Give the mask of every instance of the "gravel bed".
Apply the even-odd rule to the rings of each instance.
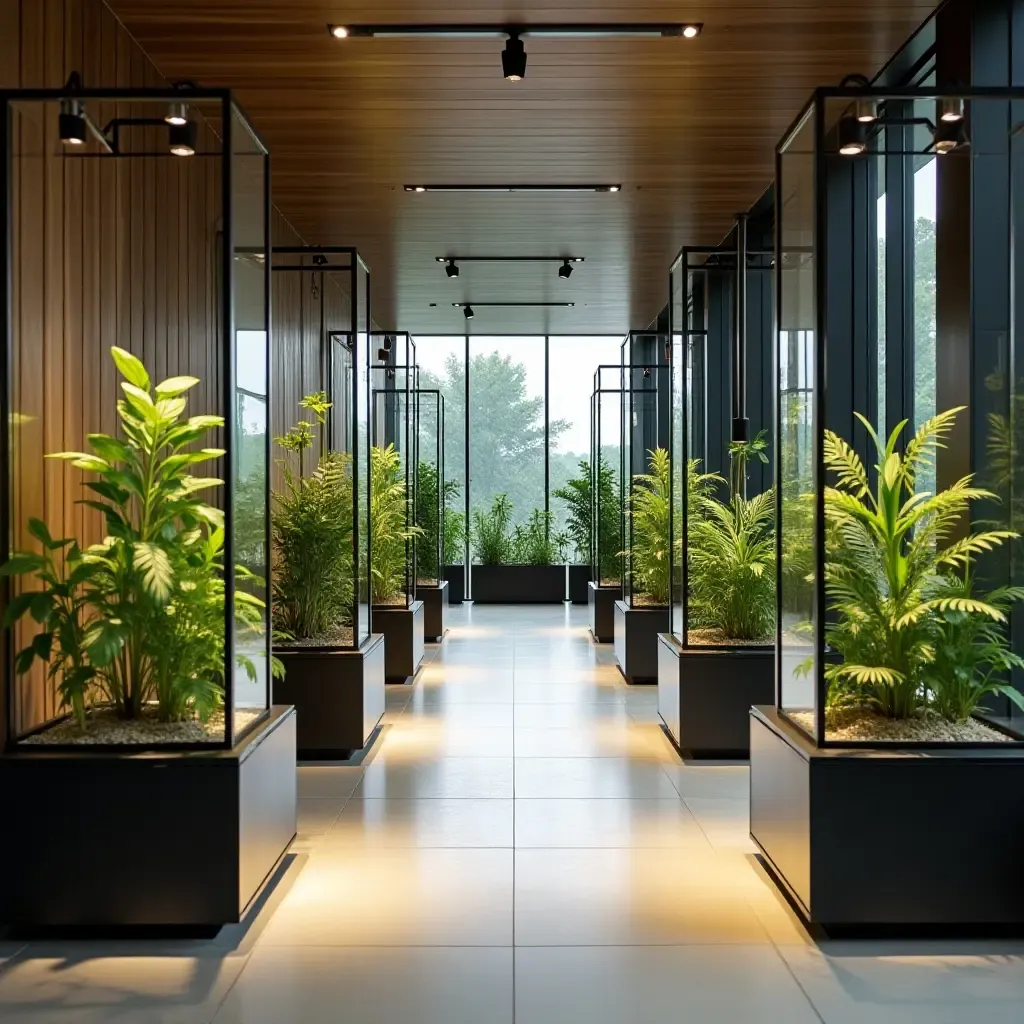
[[[1000,743],[1011,742],[1010,737],[976,719],[970,719],[963,723],[952,723],[933,713],[927,712],[916,718],[896,720],[880,716],[869,710],[853,708],[835,712],[826,727],[828,740],[869,741],[898,743],[909,742],[967,743],[972,742]],[[808,711],[788,712],[790,717],[813,733],[813,713]]]
[[[275,642],[274,649],[286,651],[290,649],[334,646],[347,647],[353,646],[354,640],[354,634],[352,626],[341,626],[315,637]]]
[[[178,743],[184,744],[215,743],[222,741],[225,734],[225,719],[223,711],[216,711],[205,724],[197,720],[170,723],[160,722],[154,712],[135,720],[123,720],[110,709],[96,709],[88,715],[86,732],[82,732],[73,718],[65,719],[21,742],[27,745],[134,746],[147,746]],[[265,712],[261,709],[237,709],[235,713],[236,732],[241,733]]]
[[[690,629],[687,634],[688,644],[696,646],[726,646],[749,647],[772,647],[775,639],[763,640],[749,640],[730,638],[721,629],[706,627]]]

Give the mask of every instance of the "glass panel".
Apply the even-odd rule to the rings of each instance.
[[[815,518],[814,359],[816,303],[815,264],[814,121],[809,115],[780,155],[780,178],[777,193],[782,199],[779,215],[779,330],[777,360],[779,379],[779,465],[777,473],[780,485],[781,562],[779,573],[781,616],[778,631],[781,695],[781,706],[813,735],[815,728],[816,630],[813,577],[817,538]]]
[[[622,586],[622,524],[623,520],[622,457],[621,441],[624,394],[622,388],[623,372],[620,366],[601,366],[595,376],[595,435],[594,439],[595,491],[595,520],[597,524],[595,573],[601,587],[618,588]]]
[[[444,546],[445,469],[444,464],[444,417],[443,398],[439,392],[421,390],[418,394],[416,431],[418,453],[416,477],[416,524],[423,532],[417,541],[417,585],[437,586],[440,580]]]
[[[550,534],[547,521],[544,467],[545,427],[545,339],[541,336],[521,337],[471,337],[469,377],[470,429],[469,454],[472,552],[474,559],[500,564],[549,556],[553,562],[553,553],[542,550]],[[531,539],[535,542],[529,551],[524,547]]]
[[[877,403],[877,417],[876,430],[879,435],[886,435],[886,393],[887,389],[886,372],[886,319],[887,315],[886,296],[886,225],[887,207],[885,185],[886,166],[884,155],[876,158],[878,187],[881,193],[876,202],[876,313],[877,335],[877,381],[876,385]]]
[[[671,631],[682,641],[684,631],[683,608],[683,559],[686,554],[683,543],[684,519],[681,497],[688,459],[689,432],[687,428],[688,405],[687,388],[692,376],[688,358],[688,343],[687,277],[685,263],[680,259],[671,267],[669,309],[672,364],[672,418],[671,431],[673,494],[672,550]]]
[[[370,427],[371,389],[370,369],[369,304],[369,272],[361,260],[357,260],[355,276],[355,349],[354,370],[358,377],[356,414],[357,456],[359,463],[357,474],[357,497],[358,517],[357,550],[359,568],[358,581],[358,602],[356,610],[356,641],[359,645],[370,633],[370,572],[371,566],[369,529]]]
[[[913,425],[915,429],[937,413],[936,376],[936,309],[937,253],[936,211],[937,159],[931,156],[915,170],[913,181],[914,204],[913,217],[913,262],[914,272],[913,285],[914,335],[913,340],[914,390]],[[934,463],[923,468],[918,478],[918,489],[934,492],[936,484]]]
[[[561,549],[560,557],[576,564],[590,564],[592,506],[590,451],[592,375],[598,365],[614,363],[618,358],[621,339],[617,336],[551,336],[548,340],[549,405],[548,412],[550,510],[552,514],[552,534]]]
[[[429,336],[417,338],[417,356],[420,368],[420,386],[424,389],[436,389],[444,399],[444,445],[443,452],[445,492],[444,561],[445,565],[462,565],[465,557],[466,519],[465,511],[466,493],[466,391],[465,358],[466,344],[464,336]]]

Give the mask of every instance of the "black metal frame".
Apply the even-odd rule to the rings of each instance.
[[[598,364],[594,374],[594,384],[591,397],[591,479],[592,501],[591,560],[591,574],[598,587],[604,586],[601,573],[600,500],[599,475],[603,460],[601,454],[602,447],[601,414],[602,394],[618,395],[620,425],[617,437],[621,447],[622,404],[624,369],[620,364]],[[622,455],[620,448],[618,475],[620,531],[623,512]],[[618,386],[613,388],[605,387],[602,379],[605,375],[604,371],[612,371],[617,378]],[[608,584],[616,589],[621,586],[621,577],[619,584]],[[620,555],[620,578],[622,559]]]
[[[267,579],[267,625],[265,641],[267,685],[264,712],[242,731],[235,728],[235,622],[234,499],[237,458],[235,415],[236,385],[235,359],[237,351],[234,310],[235,260],[234,205],[235,117],[263,155],[263,253],[271,251],[271,186],[269,149],[229,89],[198,87],[187,92],[189,105],[219,103],[221,153],[221,188],[220,303],[222,398],[225,423],[226,471],[224,475],[224,681],[225,739],[202,744],[96,745],[23,745],[20,741],[66,717],[61,715],[21,736],[14,733],[15,680],[10,627],[2,630],[2,656],[6,724],[3,749],[32,753],[74,751],[138,753],[148,751],[229,750],[269,718],[272,701],[270,587]],[[136,88],[64,89],[0,90],[0,188],[4,197],[0,267],[0,297],[3,356],[0,365],[0,451],[9,454],[15,334],[13,320],[13,233],[14,221],[12,104],[57,104],[64,100],[119,103],[181,103],[185,94],[178,88]],[[270,437],[272,292],[269,259],[264,264],[267,413],[265,502],[269,514],[271,441]],[[0,564],[11,556],[11,467],[7,466],[0,478]],[[128,152],[96,154],[95,159],[161,156],[172,160],[189,158],[166,153]],[[8,576],[0,584],[3,606],[9,603],[11,584]],[[271,543],[268,513],[264,541],[268,557]],[[67,154],[68,159],[81,159],[83,155]]]
[[[978,87],[963,89],[917,87],[879,88],[857,86],[817,88],[776,147],[776,187],[783,190],[785,156],[792,143],[809,124],[813,127],[813,156],[814,224],[812,243],[806,248],[785,245],[784,226],[785,209],[780,205],[776,219],[776,337],[781,344],[784,303],[782,263],[787,254],[811,254],[814,259],[814,353],[811,434],[813,447],[812,484],[814,499],[814,658],[813,681],[815,736],[788,715],[783,704],[783,587],[777,586],[776,679],[775,707],[779,714],[819,749],[897,750],[1024,748],[1024,741],[996,720],[986,722],[1011,737],[1007,743],[968,743],[848,741],[828,740],[825,727],[825,627],[827,608],[823,567],[825,563],[824,429],[834,426],[836,412],[828,406],[831,397],[842,415],[854,407],[852,383],[848,393],[829,396],[827,364],[830,340],[827,334],[831,322],[837,320],[834,295],[848,286],[853,274],[847,267],[830,267],[829,233],[835,230],[838,218],[829,206],[829,185],[838,160],[870,165],[876,155],[911,157],[922,153],[901,136],[896,151],[884,148],[888,132],[883,116],[875,136],[884,146],[858,157],[842,157],[837,154],[833,123],[829,119],[838,102],[853,104],[858,99],[904,107],[915,102],[962,98],[969,108],[972,102],[1002,101],[1015,112],[1024,100],[1024,88]],[[780,585],[783,565],[782,423],[782,403],[776,400],[774,452],[779,482],[776,521],[776,548]],[[967,144],[940,158],[944,160],[972,160],[972,146]],[[887,391],[893,394],[893,379],[909,372],[903,362],[887,376]],[[778,347],[775,360],[776,395],[784,393]],[[901,308],[895,312],[887,307],[887,316],[905,316],[906,288],[900,290]],[[871,342],[872,323],[853,326]],[[1023,131],[1017,115],[1009,133],[1011,137]],[[856,434],[848,440],[859,450],[865,438]],[[899,115],[892,123],[905,129],[909,119]],[[972,124],[972,111],[968,110],[964,125]],[[868,419],[876,419],[869,402]],[[851,221],[847,207],[845,222]]]
[[[423,435],[422,416],[424,395],[430,405],[432,395],[435,412],[436,434],[436,456],[435,461],[438,483],[438,527],[436,541],[437,552],[436,557],[437,570],[435,582],[439,585],[444,579],[445,515],[445,477],[444,454],[445,432],[445,405],[443,393],[436,389],[415,388],[416,400],[415,405],[417,449],[417,463],[415,471],[417,482],[415,501],[415,519],[419,518],[419,495],[418,472],[420,461],[420,441]],[[419,587],[418,564],[415,583]],[[416,525],[422,525],[417,521]]]

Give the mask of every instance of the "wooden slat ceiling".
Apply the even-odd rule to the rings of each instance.
[[[658,0],[555,0],[556,6],[478,0],[107,0],[166,76],[232,87],[272,149],[274,201],[309,243],[358,245],[372,265],[374,319],[384,328],[461,334],[465,321],[451,301],[575,301],[574,309],[480,311],[472,332],[612,333],[647,325],[666,301],[668,263],[682,244],[714,244],[729,230],[734,214],[754,203],[772,180],[774,144],[815,86],[837,82],[846,73],[874,74],[936,6],[933,0],[706,0],[702,5]],[[701,20],[705,27],[699,39],[603,40],[527,39],[528,72],[521,83],[506,83],[500,73],[500,40],[331,39],[326,24],[473,22],[631,22]],[[623,183],[620,194],[409,194],[401,186],[412,183]],[[470,264],[451,282],[433,257],[446,254],[586,256],[568,283],[556,278],[557,265]]]

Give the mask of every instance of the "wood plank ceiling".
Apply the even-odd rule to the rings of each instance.
[[[274,201],[309,243],[358,245],[373,267],[373,317],[380,326],[417,332],[462,333],[465,321],[453,301],[574,301],[573,309],[479,310],[472,332],[614,333],[647,325],[666,302],[668,262],[682,244],[714,244],[729,230],[734,214],[755,202],[772,179],[774,144],[815,86],[836,82],[848,72],[874,74],[935,7],[935,0],[709,0],[681,5],[670,0],[556,0],[556,6],[493,0],[164,0],[106,0],[167,77],[233,87],[272,150]],[[635,40],[526,39],[529,64],[525,81],[510,84],[501,77],[499,39],[331,39],[326,24],[473,22],[632,22],[702,20],[701,37]],[[623,183],[620,194],[406,193],[403,184],[414,183]],[[581,255],[587,258],[568,282],[558,280],[555,264],[469,264],[450,282],[434,256],[449,255]]]

